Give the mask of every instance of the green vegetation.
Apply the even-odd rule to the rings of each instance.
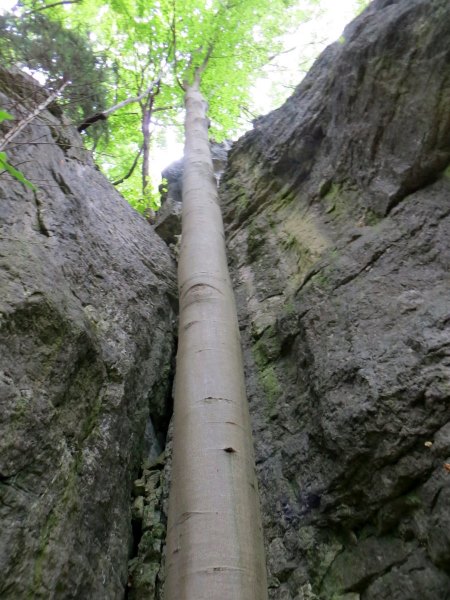
[[[112,75],[112,68],[108,64],[106,54],[94,49],[85,28],[68,28],[63,19],[58,18],[57,8],[51,11],[36,12],[22,11],[17,16],[10,14],[0,16],[0,55],[4,66],[15,65],[46,76],[50,84],[70,79],[73,83],[64,90],[65,113],[76,123],[82,119],[106,108],[107,85]],[[38,3],[27,3],[37,7]],[[104,129],[97,134],[104,133]]]
[[[241,113],[252,105],[250,87],[264,65],[272,60],[282,48],[281,32],[297,26],[317,0],[306,0],[301,8],[292,0],[283,0],[269,3],[262,0],[241,0],[237,3],[167,0],[92,0],[88,2],[50,3],[43,0],[25,0],[15,13],[0,17],[0,54],[4,64],[24,67],[46,79],[49,87],[57,85],[63,80],[70,82],[63,94],[66,112],[82,132],[87,147],[94,151],[99,166],[136,209],[142,212],[157,208],[156,185],[150,181],[149,168],[156,147],[163,147],[168,126],[182,134],[184,81],[189,80],[208,55],[208,67],[202,75],[201,91],[208,100],[211,137],[219,141],[236,134],[242,126]],[[243,30],[251,22],[250,35]]]
[[[277,399],[280,397],[281,389],[279,382],[274,369],[272,366],[269,366],[259,373],[259,379],[264,391],[266,398],[266,413],[269,419],[277,416],[276,403]]]
[[[265,395],[266,405],[266,414],[268,418],[273,418],[277,415],[276,405],[277,401],[281,394],[281,387],[274,368],[270,362],[280,354],[280,341],[276,333],[274,326],[269,326],[264,331],[259,340],[253,344],[252,349],[253,355],[257,369],[258,379]]]
[[[359,211],[355,212],[355,200],[360,192],[349,184],[335,183],[327,181],[322,184],[319,193],[325,206],[326,213],[332,213],[334,218],[344,220],[348,222],[354,221],[357,226],[375,226],[382,218],[370,209],[361,206]]]
[[[220,141],[242,130],[243,113],[252,113],[253,99],[250,90],[262,67],[273,60],[282,49],[281,33],[296,29],[301,22],[320,6],[319,0],[281,0],[270,3],[260,0],[239,0],[235,3],[212,0],[208,2],[171,0],[97,0],[50,3],[46,0],[24,0],[14,12],[0,16],[0,56],[4,65],[24,67],[46,81],[46,88],[58,86],[62,80],[70,82],[62,94],[65,112],[81,130],[86,146],[93,151],[101,169],[135,208],[144,214],[158,207],[157,183],[150,180],[149,169],[155,152],[164,146],[168,129],[182,137],[184,79],[189,79],[205,58],[208,48],[213,44],[214,50],[208,58],[208,68],[202,77],[202,92],[208,100],[211,137]],[[1,166],[25,184],[30,185],[1,155]],[[244,26],[252,17],[251,35],[244,35]],[[285,202],[292,201],[292,196],[286,192]],[[246,204],[245,196],[239,204],[242,209]]]
[[[16,169],[8,162],[8,158],[6,152],[2,151],[0,153],[0,171],[6,171],[12,176],[26,186],[32,189],[35,189],[35,186],[29,181],[25,177],[20,171]],[[14,120],[14,117],[6,111],[0,109],[0,123],[6,120]]]

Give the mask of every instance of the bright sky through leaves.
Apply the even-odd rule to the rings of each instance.
[[[346,25],[354,18],[358,11],[358,0],[320,0],[320,14],[315,18],[300,25],[297,33],[286,36],[285,48],[292,51],[277,57],[273,65],[266,67],[267,77],[260,80],[254,90],[253,95],[255,103],[255,116],[266,113],[280,105],[304,76],[311,62],[326,46],[339,39]],[[160,148],[153,155],[153,174],[157,179],[162,169],[172,162],[182,157],[183,153],[183,144],[177,141],[176,133],[170,129],[166,134],[166,148]],[[252,128],[251,120],[252,116],[248,116],[248,129]],[[298,66],[304,64],[304,71]]]
[[[293,89],[300,81],[309,67],[312,61],[326,46],[339,38],[344,28],[352,19],[358,11],[358,0],[320,0],[320,11],[310,20],[299,25],[297,33],[286,35],[284,45],[288,52],[280,55],[274,59],[272,63],[265,68],[266,77],[261,79],[256,85],[252,94],[254,102],[250,114],[243,116],[247,120],[248,130],[252,127],[251,121],[254,116],[266,113],[278,106],[289,96]],[[177,134],[174,128],[168,127],[165,136],[165,148],[161,144],[153,150],[151,164],[151,174],[155,181],[159,180],[161,170],[173,161],[181,157],[183,152],[183,146],[177,139]],[[0,0],[0,13],[4,12],[16,4],[16,0]],[[84,0],[88,5],[90,0]]]

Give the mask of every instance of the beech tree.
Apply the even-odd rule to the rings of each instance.
[[[182,238],[178,274],[180,313],[175,395],[172,480],[170,494],[166,562],[165,600],[264,600],[268,595],[257,483],[255,474],[250,421],[246,397],[237,314],[227,264],[222,220],[208,139],[207,95],[212,114],[232,119],[249,90],[249,85],[255,70],[269,59],[269,44],[286,20],[286,2],[232,1],[226,2],[195,3],[190,18],[195,20],[181,36],[178,23],[185,27],[189,15],[174,14],[175,75],[183,90],[186,111],[183,189]],[[186,54],[177,41],[181,39],[189,44],[190,50]],[[227,88],[231,94],[231,102],[223,104]],[[179,58],[184,59],[184,70],[180,69]]]
[[[192,0],[182,3],[175,0],[159,0],[152,8],[151,19],[158,19],[165,32],[165,63],[160,72],[160,90],[170,89],[174,105],[182,97],[186,109],[182,240],[179,261],[179,288],[180,314],[175,396],[172,480],[169,505],[166,564],[165,600],[264,600],[268,595],[257,483],[255,474],[250,421],[246,397],[236,309],[227,265],[223,227],[209,145],[209,134],[219,140],[236,130],[242,105],[248,103],[251,83],[261,67],[278,51],[281,42],[276,39],[286,23],[293,19],[288,3],[281,0]],[[120,2],[114,0],[114,11]],[[141,12],[139,19],[147,19]]]

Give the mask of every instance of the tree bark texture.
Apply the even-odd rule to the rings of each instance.
[[[250,420],[246,396],[236,308],[226,259],[223,226],[209,145],[206,106],[197,81],[186,90],[186,132],[183,186],[183,221],[179,273],[180,317],[175,396],[172,480],[169,503],[165,600],[265,600],[267,596],[266,573],[258,490],[255,472]]]
[[[150,97],[142,106],[142,123],[143,145],[142,183],[142,193],[145,198],[147,188],[150,182],[149,177],[150,155],[150,127],[152,115],[153,99]]]

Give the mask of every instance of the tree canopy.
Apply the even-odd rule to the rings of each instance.
[[[208,54],[208,67],[202,77],[202,92],[209,103],[210,135],[218,141],[236,134],[242,126],[242,111],[251,105],[250,88],[261,70],[282,48],[281,34],[301,21],[315,2],[302,2],[302,8],[290,0],[115,0],[101,0],[54,2],[39,0],[25,0],[17,16],[2,17],[0,21],[1,40],[0,51],[6,62],[15,62],[46,75],[53,82],[69,78],[71,83],[65,90],[67,109],[77,126],[96,115],[103,115],[83,132],[87,146],[96,151],[96,159],[102,169],[135,208],[143,211],[155,201],[147,178],[152,146],[163,143],[165,127],[181,128],[184,82],[189,81]],[[107,112],[118,105],[118,110]]]

